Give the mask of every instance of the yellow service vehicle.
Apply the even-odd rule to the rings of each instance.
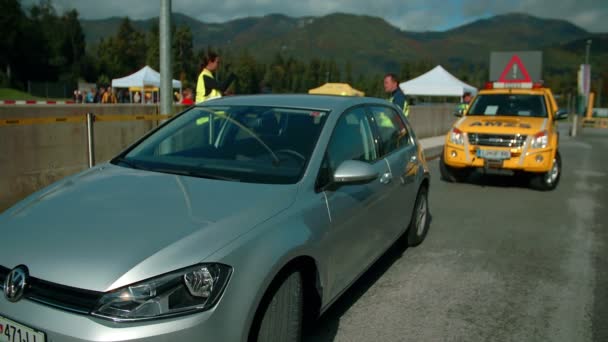
[[[440,167],[442,178],[448,181],[456,182],[465,180],[474,169],[491,170],[507,170],[514,174],[528,174],[531,186],[540,190],[552,190],[557,186],[561,173],[561,159],[559,151],[559,136],[555,121],[568,117],[567,112],[558,108],[551,90],[539,84],[527,83],[508,83],[494,82],[487,85],[472,101],[467,110],[455,114],[461,118],[457,120],[447,135],[444,150],[441,156]]]

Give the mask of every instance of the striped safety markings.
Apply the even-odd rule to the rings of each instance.
[[[66,123],[77,123],[86,122],[87,118],[87,115],[78,115],[76,116],[59,117],[37,118],[5,119],[0,119],[0,127],[5,126],[17,126],[43,124]],[[165,120],[170,118],[174,115],[166,115],[145,114],[141,115],[94,115],[94,121],[99,122],[109,122],[132,121],[150,121]]]
[[[39,104],[45,105],[60,104],[58,105],[65,104],[75,104],[75,101],[56,101],[50,100],[46,101],[30,100],[0,100],[0,105],[4,104],[5,105],[34,105],[36,104],[41,105]]]

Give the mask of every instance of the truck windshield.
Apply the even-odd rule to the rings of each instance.
[[[509,116],[532,117],[548,117],[544,97],[545,96],[539,95],[513,94],[480,94],[475,100],[468,111],[467,115],[484,116]]]
[[[255,183],[278,184],[292,184],[297,182],[303,174],[329,112],[313,110],[252,106],[232,106],[210,107],[195,107],[182,114],[138,144],[125,154],[113,159],[114,164],[139,169],[204,178]]]

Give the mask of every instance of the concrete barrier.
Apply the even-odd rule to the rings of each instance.
[[[88,159],[86,122],[81,123],[61,123],[19,126],[8,126],[0,127],[0,212],[26,196],[62,178],[86,169]],[[111,115],[159,114],[156,106],[128,105],[69,105],[33,106],[0,106],[0,119],[8,119],[42,117],[84,116],[88,111],[98,115]],[[95,159],[97,163],[108,160],[156,126],[158,122],[150,121],[123,121],[119,122],[95,122]],[[410,114],[410,120],[418,137],[422,138],[443,135],[451,126],[455,118],[451,114],[455,105],[427,105],[425,106],[412,106]]]

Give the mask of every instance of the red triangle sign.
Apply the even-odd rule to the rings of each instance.
[[[498,80],[499,82],[510,83],[528,82],[531,83],[532,81],[527,70],[518,55],[513,55],[513,56],[502,73]]]

